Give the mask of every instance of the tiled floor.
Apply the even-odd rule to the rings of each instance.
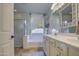
[[[42,48],[33,48],[27,49],[19,48],[15,48],[15,56],[45,56],[44,52]]]

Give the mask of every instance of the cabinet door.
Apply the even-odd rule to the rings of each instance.
[[[68,54],[68,49],[67,45],[66,45],[62,43],[60,47],[62,49],[61,52],[62,57],[63,56],[67,56]]]
[[[56,56],[62,56],[61,50],[60,49],[56,49]]]
[[[67,56],[68,54],[68,48],[67,50],[68,46],[67,48],[66,44],[60,42],[56,42],[57,52],[58,54],[57,55],[63,56]]]
[[[50,56],[56,56],[56,52],[55,41],[51,42],[53,41],[50,41],[50,48],[49,46],[50,50]]]
[[[43,47],[45,53],[46,51],[46,38],[44,36],[44,42]]]
[[[46,38],[46,53],[48,57],[49,55],[49,39]]]
[[[69,47],[69,56],[79,56],[79,49],[73,47]]]
[[[47,56],[47,43],[45,39],[45,45],[44,50]]]
[[[43,46],[44,51],[47,56],[49,55],[49,38],[48,37],[44,37],[44,48]]]

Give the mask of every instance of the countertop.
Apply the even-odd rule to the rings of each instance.
[[[78,37],[74,36],[70,36],[62,35],[45,35],[45,36],[53,39],[61,42],[66,44],[70,45],[79,49],[79,41]]]

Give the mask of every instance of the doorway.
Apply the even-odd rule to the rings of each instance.
[[[14,42],[14,47],[23,47],[23,40],[22,40],[25,33],[25,22],[24,24],[25,20],[23,19],[15,19],[14,22],[14,33],[15,37]]]

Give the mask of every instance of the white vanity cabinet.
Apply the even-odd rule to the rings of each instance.
[[[67,56],[68,54],[68,50],[66,44],[60,42],[52,39],[50,39],[49,48],[50,53],[49,51],[50,55],[51,56]]]
[[[46,39],[44,43],[45,44],[44,49],[45,52],[47,56],[67,56],[68,54],[68,49],[67,45],[56,40],[48,37],[44,38]]]
[[[72,40],[67,39],[67,40],[61,36],[60,37],[61,39],[57,38],[56,36],[52,37],[53,36],[48,36],[45,38],[45,42],[44,45],[45,43],[44,50],[47,56],[79,56],[79,48],[78,43],[79,45],[78,41],[71,39]],[[72,42],[70,41],[73,40]],[[67,37],[67,36],[66,35],[66,37]],[[63,38],[64,39],[62,39],[62,38]]]
[[[76,42],[77,41],[68,42],[71,40],[68,40],[62,41],[65,39],[61,39],[57,40],[59,39],[55,37],[50,36],[52,37],[48,37],[48,36],[44,39],[46,39],[45,45],[44,50],[45,48],[44,52],[45,51],[47,56],[79,56],[79,50],[78,41]],[[74,39],[70,39],[72,40]]]

